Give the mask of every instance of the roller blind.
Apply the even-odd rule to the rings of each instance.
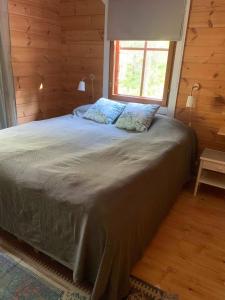
[[[182,35],[182,31],[185,13],[186,0],[109,0],[108,5],[108,40],[165,40],[176,41],[181,40]]]

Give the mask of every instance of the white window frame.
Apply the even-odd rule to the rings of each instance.
[[[181,41],[178,41],[177,43],[174,62],[171,84],[170,93],[168,101],[168,107],[160,107],[159,113],[170,116],[170,117],[174,117],[175,114],[176,104],[178,94],[180,78],[184,51],[186,36],[188,24],[190,10],[191,0],[186,0],[185,18],[183,28],[183,35]],[[107,26],[108,22],[107,18],[108,14],[108,0],[102,0],[105,4],[105,23],[104,46],[104,53],[103,76],[103,97],[108,98],[109,83],[109,79],[110,49],[110,41],[107,40]]]

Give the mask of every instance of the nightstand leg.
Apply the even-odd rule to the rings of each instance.
[[[202,160],[201,160],[198,173],[196,183],[194,192],[194,196],[196,196],[198,191],[199,184],[199,180],[201,175],[202,169]]]

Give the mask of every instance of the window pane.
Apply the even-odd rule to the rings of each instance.
[[[146,97],[162,100],[163,98],[164,87],[166,74],[168,56],[168,52],[156,51],[148,51],[147,54],[146,61],[145,76],[143,90],[143,96]]]
[[[118,92],[119,94],[135,96],[140,96],[141,77],[142,73],[143,59],[144,55],[144,51],[132,50],[121,50],[120,53],[119,65]]]
[[[148,41],[147,46],[149,48],[158,48],[169,49],[170,42],[168,41]]]
[[[127,48],[144,48],[145,42],[146,41],[120,41],[120,47]]]

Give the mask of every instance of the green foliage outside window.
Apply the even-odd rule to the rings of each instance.
[[[146,55],[146,60],[144,73],[143,90],[142,95],[140,95],[141,91],[142,70],[143,66],[144,54],[144,49],[128,50],[130,49],[120,50],[119,69],[119,78],[118,93],[123,95],[132,96],[140,96],[162,100],[163,96],[165,81],[167,67],[168,53],[168,49],[165,47],[170,44],[167,42],[163,42],[163,48],[166,51],[152,50],[147,50]],[[144,46],[139,46],[138,42],[120,42],[125,47],[142,47]],[[160,46],[158,44],[156,46]]]

